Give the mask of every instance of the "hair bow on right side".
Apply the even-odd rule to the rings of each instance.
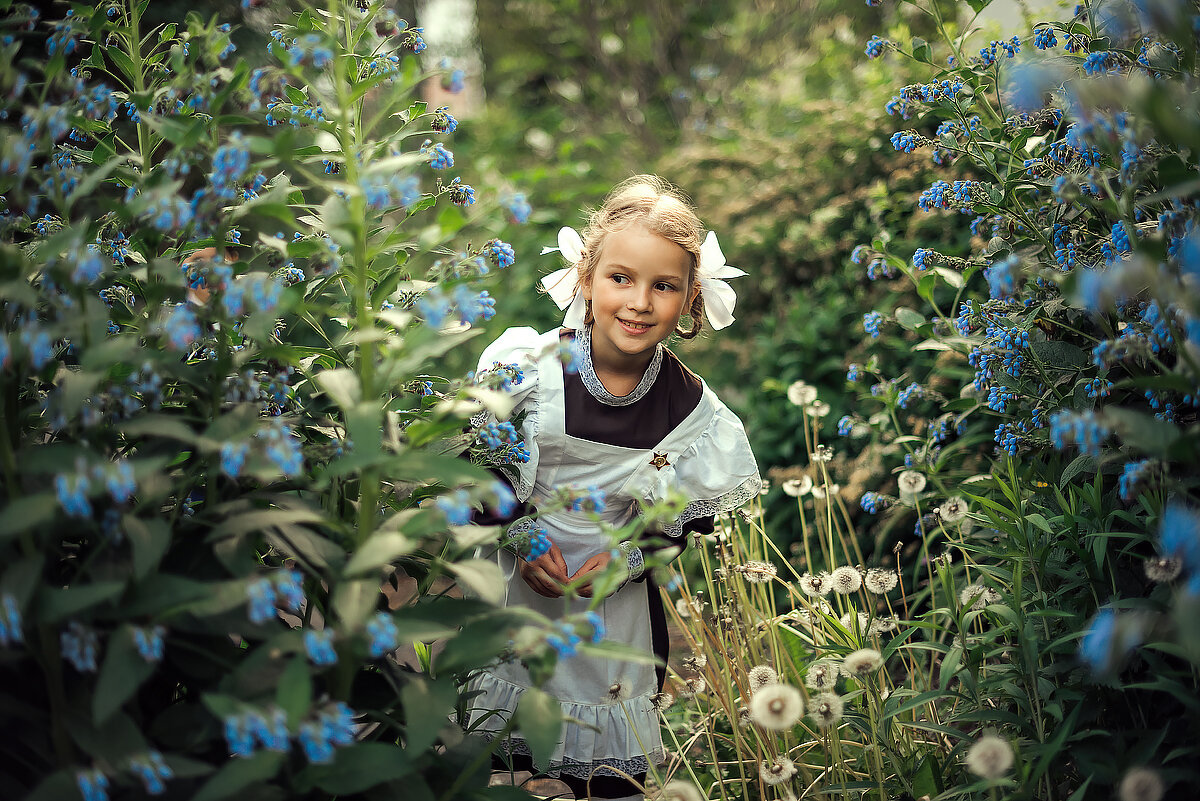
[[[743,270],[727,265],[715,233],[710,231],[700,249],[700,260],[698,275],[706,315],[713,328],[718,330],[726,327],[734,322],[734,310],[736,302],[736,293],[725,280],[748,274]]]

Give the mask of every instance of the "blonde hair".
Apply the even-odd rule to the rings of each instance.
[[[702,328],[704,307],[699,282],[698,269],[704,229],[696,212],[684,194],[668,182],[655,175],[637,175],[622,182],[612,189],[601,206],[592,212],[582,233],[583,255],[577,267],[579,284],[583,287],[591,281],[597,268],[604,241],[609,234],[625,230],[635,225],[643,225],[648,231],[676,244],[689,255],[689,290],[695,292],[695,297],[685,313],[691,318],[691,327],[685,330],[676,324],[676,333],[687,339],[696,337]],[[590,302],[588,302],[584,320],[590,324],[593,320]]]

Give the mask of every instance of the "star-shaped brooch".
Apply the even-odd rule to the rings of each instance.
[[[653,466],[658,470],[670,465],[670,463],[667,458],[667,453],[654,452],[649,464]]]

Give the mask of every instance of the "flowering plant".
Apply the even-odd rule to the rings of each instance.
[[[534,652],[562,627],[498,610],[499,570],[474,554],[482,534],[459,526],[476,506],[508,506],[512,493],[454,450],[468,413],[497,396],[469,379],[439,377],[435,364],[495,312],[485,281],[514,262],[513,249],[492,234],[491,204],[453,172],[454,156],[440,139],[458,126],[450,112],[415,100],[423,38],[382,2],[333,0],[324,11],[305,7],[269,30],[266,65],[254,69],[236,53],[230,25],[197,17],[145,30],[148,0],[104,1],[50,21],[29,5],[4,3],[0,44],[0,471],[0,658],[21,708],[10,709],[24,736],[3,749],[22,770],[8,778],[19,795],[104,799],[138,786],[152,794],[213,799],[245,795],[350,796],[372,789],[430,798],[485,792],[487,751],[449,725],[463,676],[507,649],[512,628],[522,626]],[[468,230],[484,245],[460,250],[447,243]]]

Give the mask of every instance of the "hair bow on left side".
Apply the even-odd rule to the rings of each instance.
[[[559,248],[543,247],[542,256],[558,250],[569,263],[567,267],[555,271],[543,277],[539,283],[560,309],[566,310],[563,326],[570,329],[581,330],[585,324],[586,302],[579,281],[578,268],[583,256],[584,243],[578,232],[569,227],[562,227],[558,235]]]
[[[715,233],[710,231],[700,249],[700,260],[698,275],[706,316],[714,329],[723,329],[734,322],[734,310],[736,302],[736,293],[725,280],[748,274],[743,270],[727,265]]]

